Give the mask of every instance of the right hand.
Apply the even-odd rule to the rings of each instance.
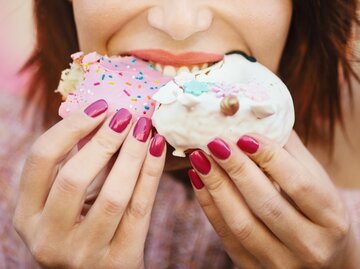
[[[65,268],[69,269],[88,268],[116,268],[137,269],[144,268],[143,252],[146,236],[148,232],[151,212],[160,178],[164,167],[166,146],[163,147],[164,138],[158,135],[152,141],[149,148],[151,133],[142,137],[143,142],[137,140],[133,134],[134,127],[131,121],[120,134],[109,128],[110,118],[106,118],[105,112],[93,118],[80,109],[51,128],[36,140],[26,160],[22,174],[20,191],[13,220],[15,228],[39,264],[45,268]],[[121,150],[95,202],[85,216],[81,216],[87,189],[90,184],[121,146]],[[71,150],[80,140],[100,125],[102,125],[93,138],[77,153],[62,164]]]

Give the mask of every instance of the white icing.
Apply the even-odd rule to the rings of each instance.
[[[198,148],[208,153],[207,144],[216,137],[224,137],[236,142],[242,135],[254,132],[264,135],[283,146],[287,142],[294,123],[294,109],[291,96],[287,88],[279,78],[261,64],[251,62],[240,55],[234,54],[225,57],[222,61],[209,68],[190,74],[183,73],[159,90],[153,97],[159,105],[152,117],[153,123],[158,132],[165,137],[169,144],[176,148],[172,155],[184,157],[184,150]],[[234,116],[225,116],[220,110],[220,104],[223,96],[228,94],[224,88],[223,92],[210,90],[198,96],[185,93],[183,89],[184,84],[193,80],[209,83],[211,85],[216,84],[217,89],[221,84],[230,89],[230,94],[238,96],[240,108]]]

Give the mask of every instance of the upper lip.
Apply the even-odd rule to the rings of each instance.
[[[143,60],[150,61],[164,65],[180,66],[191,65],[195,65],[199,64],[217,62],[222,60],[224,56],[220,54],[201,52],[189,52],[178,54],[174,54],[170,52],[164,50],[158,49],[149,49],[145,50],[133,50],[126,53],[135,57]]]

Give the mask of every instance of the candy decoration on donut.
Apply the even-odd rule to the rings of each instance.
[[[169,144],[176,149],[172,154],[184,158],[186,150],[195,149],[201,149],[208,153],[207,144],[215,138],[220,137],[227,138],[235,142],[244,134],[255,133],[264,135],[284,146],[289,137],[295,121],[293,102],[290,94],[287,88],[279,78],[265,67],[254,60],[239,54],[225,55],[222,61],[206,69],[193,73],[183,73],[177,76],[158,91],[152,98],[157,101],[157,107],[152,118],[153,124],[159,133],[164,136]]]
[[[123,108],[128,109],[133,115],[134,120],[142,116],[151,118],[157,103],[151,98],[161,87],[172,79],[164,76],[156,70],[152,65],[146,62],[130,56],[126,57],[112,57],[102,56],[94,52],[86,55],[81,52],[72,55],[73,62],[68,69],[62,72],[60,83],[56,92],[60,92],[66,101],[62,103],[59,109],[59,115],[64,118],[68,116],[72,111],[83,105],[90,104],[100,99],[105,99],[109,106],[108,114]]]

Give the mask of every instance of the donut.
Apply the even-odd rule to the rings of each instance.
[[[109,106],[108,112],[109,114],[117,111],[121,108],[126,108],[131,112],[134,118],[145,117],[151,118],[155,108],[156,104],[152,97],[161,87],[172,79],[164,76],[155,69],[153,65],[131,56],[121,57],[114,57],[102,56],[95,52],[85,55],[81,52],[71,55],[73,61],[70,65],[70,69],[63,70],[59,85],[56,91],[62,94],[64,102],[60,103],[59,114],[62,118],[66,118],[72,111],[77,109],[81,105],[90,104],[100,99],[106,100]]]
[[[235,142],[244,134],[257,133],[265,136],[284,146],[289,138],[295,119],[293,102],[289,91],[283,82],[273,73],[264,66],[257,62],[254,57],[250,57],[241,52],[235,52],[225,55],[223,60],[205,69],[193,72],[183,72],[173,78],[164,76],[149,63],[131,56],[121,57],[113,57],[103,56],[95,52],[85,55],[81,52],[72,55],[73,62],[67,70],[63,71],[57,91],[63,95],[63,101],[59,109],[59,115],[64,118],[84,104],[90,104],[99,99],[105,99],[109,104],[108,115],[122,108],[127,108],[133,115],[135,119],[144,116],[152,119],[153,125],[158,133],[164,136],[167,142],[174,148],[173,155],[179,157],[185,157],[189,150],[200,149],[208,153],[207,144],[217,137],[223,137]],[[97,130],[78,143],[79,149],[92,137]]]
[[[252,57],[247,57],[241,53],[234,53],[225,56],[223,60],[208,68],[194,73],[181,73],[159,90],[152,98],[157,101],[157,107],[152,117],[153,124],[157,131],[166,138],[167,142],[174,148],[173,156],[184,157],[187,150],[200,149],[209,154],[207,144],[217,137],[223,137],[235,142],[243,135],[250,133],[256,133],[264,135],[269,138],[284,146],[289,138],[295,119],[293,102],[289,91],[283,82],[278,77]]]

